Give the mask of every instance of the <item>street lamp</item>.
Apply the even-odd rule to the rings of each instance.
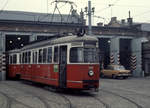
[[[16,38],[19,40],[21,40],[21,37]]]
[[[14,42],[10,40],[9,43],[12,44]]]

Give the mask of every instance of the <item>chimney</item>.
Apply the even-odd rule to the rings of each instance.
[[[82,8],[80,14],[81,19],[84,19],[84,11],[83,13]]]
[[[117,21],[117,17],[112,17],[111,20],[111,22],[116,22]]]
[[[96,24],[98,25],[96,26],[102,27],[103,25],[104,24],[100,22]]]
[[[84,15],[84,13],[81,8],[80,17],[81,23],[85,25],[86,21],[85,23]]]
[[[121,22],[122,25],[125,25],[125,19],[122,19]]]
[[[130,27],[133,23],[133,18],[131,18],[131,14],[129,10],[129,18],[127,18],[127,21]]]

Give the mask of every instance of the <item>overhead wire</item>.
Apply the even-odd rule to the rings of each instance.
[[[107,4],[107,7],[101,9],[95,12],[101,12],[108,9],[113,6],[117,4],[120,0],[117,0],[115,1],[111,4]],[[99,16],[93,16],[96,18],[105,20],[104,21],[104,23],[109,21],[106,21],[109,19],[110,21],[110,18],[106,18]]]
[[[117,0],[112,4],[115,5],[121,0]]]
[[[112,4],[113,6],[117,4],[120,0],[116,0],[115,2],[110,5],[111,4],[107,4],[108,6],[104,8],[97,11],[95,12],[101,12],[111,7]]]
[[[131,4],[131,5],[117,4],[120,0],[116,0],[114,3],[112,3],[112,6],[119,6],[119,7],[133,7],[134,8],[134,7],[139,7],[139,8],[149,8],[149,6],[148,5],[146,6],[146,5],[133,5]],[[105,5],[108,5],[108,6],[106,6],[105,8],[103,8],[94,12],[102,12],[110,8],[111,6],[109,6],[109,4],[105,4]],[[133,16],[133,17],[138,17],[150,13],[150,10],[144,12]],[[102,4],[101,4],[102,5]],[[104,4],[103,4],[104,5]],[[150,20],[149,21],[150,21]]]
[[[118,4],[120,5],[116,4],[118,5],[114,5],[116,6],[120,7],[118,6],[123,7],[134,7],[145,8],[149,8],[150,6],[138,5],[130,5]]]
[[[104,8],[96,11],[94,12],[101,12],[111,7],[108,6]]]
[[[149,13],[150,13],[150,9],[149,11],[146,11],[142,13],[135,15],[133,16],[136,17]]]

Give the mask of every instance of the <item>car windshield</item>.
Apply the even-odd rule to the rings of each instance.
[[[71,48],[70,53],[70,62],[73,63],[98,63],[99,59],[98,58],[98,52],[96,48],[88,48],[74,47],[75,48]]]
[[[114,70],[125,70],[124,66],[116,66],[115,65]]]

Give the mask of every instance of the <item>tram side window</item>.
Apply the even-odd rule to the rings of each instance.
[[[25,53],[22,53],[22,63],[24,63]]]
[[[35,55],[34,51],[33,53],[32,51],[32,62],[35,63],[34,61],[35,61],[34,57]]]
[[[25,51],[23,54],[23,63],[25,63]]]
[[[17,54],[13,55],[13,64],[16,64],[17,62],[17,55],[15,55]]]
[[[46,63],[47,53],[47,48],[44,48],[43,51],[43,63]]]
[[[30,63],[31,61],[31,52],[29,52],[31,51],[27,52],[27,63]]]
[[[27,57],[28,53],[26,51],[25,54],[25,63],[27,63],[28,58]]]
[[[21,63],[21,60],[22,56],[23,55],[19,54],[19,63]]]
[[[14,57],[10,56],[10,64],[14,63],[13,62],[13,58]]]
[[[54,62],[57,63],[58,63],[58,46],[55,46],[54,49]]]
[[[50,46],[48,49],[48,57],[47,61],[48,63],[52,63],[52,48]]]
[[[42,59],[43,53],[42,49],[39,49],[39,52],[38,63],[42,63]]]
[[[32,54],[33,54],[32,60],[34,61],[32,62],[36,64],[37,62],[37,52],[33,52]]]
[[[37,56],[38,58],[37,52],[35,52],[35,63],[37,63]]]

